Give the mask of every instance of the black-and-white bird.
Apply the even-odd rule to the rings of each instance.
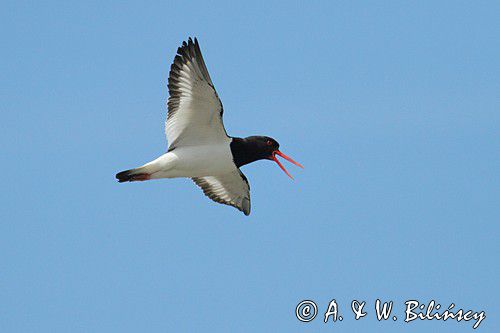
[[[119,182],[136,181],[165,178],[186,177],[191,178],[203,191],[205,195],[216,202],[233,206],[249,216],[251,208],[249,182],[239,168],[256,160],[266,159],[275,161],[287,175],[291,176],[275,156],[278,155],[298,166],[303,166],[279,151],[279,145],[276,140],[265,136],[253,136],[242,138],[228,136],[223,125],[223,107],[211,79],[203,59],[197,39],[188,39],[178,50],[170,70],[168,82],[169,95],[168,104],[168,112],[165,128],[168,145],[168,152],[141,167],[120,172],[116,176]]]

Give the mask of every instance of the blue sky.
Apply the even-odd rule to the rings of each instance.
[[[478,332],[498,331],[499,228],[500,210],[500,44],[500,5],[494,1],[346,2],[329,1],[304,3],[280,2],[43,2],[6,1],[0,14],[2,45],[0,107],[2,111],[1,156],[2,183],[0,217],[0,328],[2,332],[312,332],[325,331],[418,332],[422,331],[471,332],[472,322],[403,322],[405,300],[413,299],[487,312]],[[295,181],[288,179],[274,163],[263,161],[242,168],[251,183],[253,212],[248,218],[235,209],[210,202],[190,180],[178,179],[118,185],[113,174],[151,160],[166,151],[163,127],[166,111],[168,70],[178,45],[189,36],[198,36],[209,70],[225,108],[224,120],[229,134],[239,136],[262,134],[277,138],[283,151],[305,165],[305,170],[289,165]],[[315,299],[321,312],[312,323],[301,323],[294,316],[295,307],[302,299]],[[398,321],[377,322],[372,309],[376,299],[393,300]],[[320,318],[330,300],[336,299],[345,318],[342,322],[323,324]],[[367,301],[368,316],[356,322],[348,307],[353,299]]]

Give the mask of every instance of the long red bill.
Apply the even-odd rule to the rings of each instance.
[[[293,160],[293,159],[279,151],[280,150],[276,150],[273,154],[272,157],[273,159],[284,172],[292,179],[294,178],[291,175],[284,167],[276,157],[275,155],[278,155],[282,157],[288,161],[302,168],[304,168],[301,164]]]

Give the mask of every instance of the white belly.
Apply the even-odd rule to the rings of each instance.
[[[145,165],[155,170],[151,177],[152,178],[198,177],[208,176],[222,174],[234,171],[236,167],[233,161],[229,144],[225,143],[223,144],[215,145],[184,147],[179,147],[161,156],[157,159]]]

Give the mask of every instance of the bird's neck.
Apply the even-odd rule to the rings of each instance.
[[[265,158],[259,155],[261,155],[255,143],[244,138],[233,137],[231,142],[230,147],[234,162],[238,168],[242,166],[253,162],[257,160]]]

